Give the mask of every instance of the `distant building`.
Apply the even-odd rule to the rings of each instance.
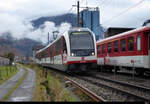
[[[101,26],[100,27],[99,14],[99,9],[97,6],[96,8],[92,8],[91,10],[91,8],[87,8],[81,11],[80,14],[81,19],[80,23],[82,27],[88,28],[92,31],[94,32],[96,39],[97,40],[100,38],[104,37],[102,36],[104,33]]]
[[[9,65],[10,60],[8,58],[0,57],[0,66],[7,65]]]
[[[22,62],[22,61],[21,57],[17,56],[14,57],[14,62]]]
[[[105,38],[116,35],[120,33],[121,33],[131,30],[136,29],[134,28],[127,28],[115,27],[112,27],[108,28],[104,35]]]

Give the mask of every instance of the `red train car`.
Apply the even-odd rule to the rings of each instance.
[[[139,74],[143,74],[146,71],[150,71],[150,27],[144,27],[136,29],[130,31],[115,35],[116,36],[109,37],[96,42],[97,48],[97,59],[98,57],[97,64],[100,66],[104,67],[108,67],[112,70],[114,66],[115,66],[117,70],[121,69],[121,67],[127,67],[127,69],[133,69],[133,67],[135,68],[135,72]]]

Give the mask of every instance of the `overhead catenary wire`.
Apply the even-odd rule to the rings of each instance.
[[[67,14],[71,13],[72,9],[73,11],[73,6],[65,13]],[[58,34],[62,34],[66,31],[64,31]],[[64,24],[66,25],[62,25],[64,26],[68,26],[68,24]],[[59,30],[58,26],[57,29],[58,30]]]
[[[102,2],[98,2],[100,1],[98,0],[96,0],[99,6],[100,5],[101,6],[105,4],[108,0],[100,0]]]
[[[123,11],[116,15],[107,20],[102,23],[104,24],[109,23],[117,18],[123,14],[136,7],[140,4],[144,2],[144,0],[140,0],[139,2],[132,6]]]

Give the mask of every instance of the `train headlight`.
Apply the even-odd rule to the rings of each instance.
[[[71,56],[75,56],[75,54],[73,53],[71,53]]]
[[[93,53],[92,51],[92,55],[95,55],[94,51]]]

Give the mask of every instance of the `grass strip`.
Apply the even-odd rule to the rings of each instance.
[[[77,100],[66,90],[68,89],[65,89],[62,85],[62,84],[58,78],[54,76],[50,73],[49,72],[48,81],[48,85],[47,86],[49,90],[49,95],[51,96],[51,100],[57,102],[61,102],[59,101],[64,102],[73,102]]]
[[[60,102],[60,101],[63,102],[74,102],[77,100],[67,91],[68,90],[64,88],[62,83],[61,83],[60,79],[56,78],[56,76],[53,76],[48,70],[47,78],[45,78],[45,74],[43,72],[44,69],[43,68],[38,66],[34,64],[31,64],[27,66],[29,67],[35,71],[36,73],[36,84],[34,94],[32,101],[45,101]]]
[[[24,81],[28,74],[28,70],[26,69],[25,68],[25,72],[21,79],[19,79],[19,81],[17,83],[10,91],[2,100],[2,101],[6,101],[13,93],[22,83]]]
[[[13,66],[0,66],[1,75],[0,76],[1,77],[0,80],[0,85],[4,83],[6,81],[14,76],[19,70],[17,67]]]

